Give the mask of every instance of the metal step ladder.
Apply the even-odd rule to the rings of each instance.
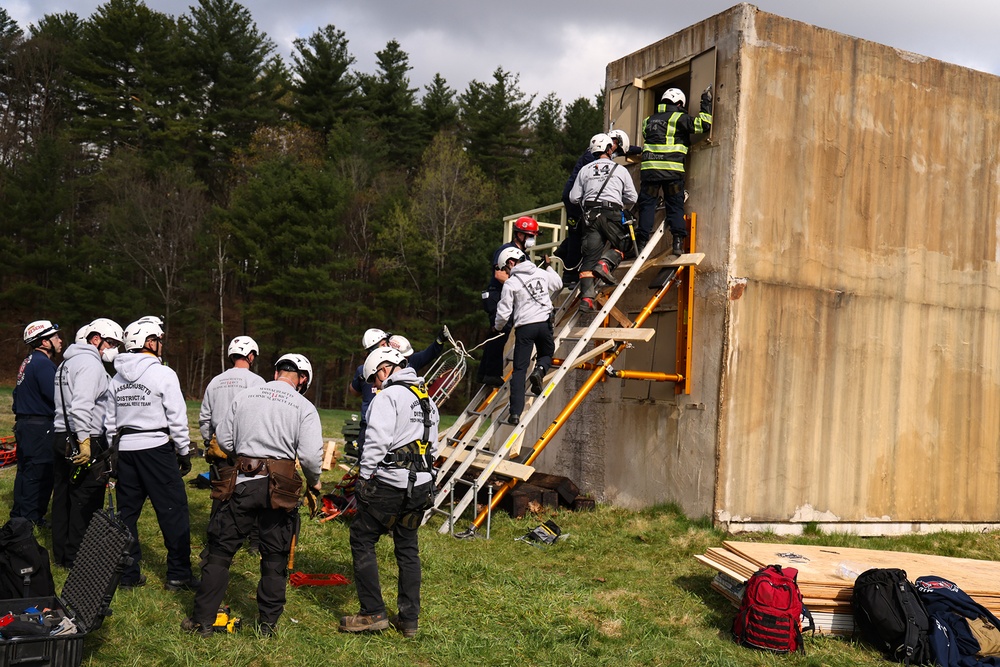
[[[555,350],[565,343],[572,348],[563,357],[561,364],[545,378],[541,394],[534,397],[528,392],[524,411],[517,425],[511,427],[500,419],[509,402],[509,382],[497,389],[482,387],[451,427],[439,436],[444,461],[438,470],[436,480],[438,488],[432,507],[424,516],[425,523],[437,513],[447,518],[438,531],[443,534],[450,532],[468,506],[475,501],[477,492],[498,469],[508,456],[517,456],[525,432],[560,383],[572,369],[603,354],[615,344],[613,338],[599,334],[605,319],[615,312],[615,305],[642,271],[644,265],[666,231],[662,223],[651,235],[643,250],[630,265],[625,275],[603,301],[601,308],[586,327],[577,327],[581,315],[576,308],[578,288],[573,289],[556,310]],[[453,488],[460,480],[470,487],[457,503],[444,508],[445,501],[453,497]],[[472,483],[461,479],[471,467],[480,471]],[[513,473],[516,479],[526,480],[534,469],[529,468]],[[603,343],[589,350],[588,346],[596,339],[605,339]],[[505,368],[505,379],[509,380],[511,371]]]

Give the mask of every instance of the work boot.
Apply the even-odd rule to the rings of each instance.
[[[684,237],[674,234],[673,239],[672,254],[679,256],[684,254]]]
[[[544,369],[540,366],[536,366],[536,367],[529,377],[528,380],[531,392],[533,395],[538,396],[542,393],[542,385],[544,377]]]
[[[486,376],[482,378],[481,383],[488,387],[494,388],[498,388],[502,386],[504,382],[503,378],[498,376]]]
[[[192,618],[186,617],[182,621],[180,625],[181,629],[187,632],[198,634],[200,637],[205,638],[212,636],[214,633],[213,627],[196,622]]]
[[[147,582],[147,578],[145,574],[140,574],[139,578],[136,580],[125,582],[127,581],[121,581],[118,588],[121,590],[130,590],[141,587],[145,586]]]
[[[614,277],[612,273],[613,270],[605,259],[600,259],[592,270],[594,274],[610,285],[617,285],[618,281]]]
[[[164,587],[165,590],[173,592],[182,591],[197,591],[200,585],[200,580],[194,577],[192,577],[186,580],[169,580],[165,582]]]
[[[578,307],[578,311],[581,313],[593,313],[599,310],[592,297],[581,297]]]
[[[378,614],[365,614],[361,613],[354,615],[342,617],[339,626],[339,631],[353,633],[382,631],[388,629],[389,623],[386,613],[384,612]]]
[[[571,291],[576,287],[579,282],[579,271],[575,270],[570,270],[566,269],[562,275],[563,287]]]
[[[506,424],[515,426],[519,423],[520,419],[520,414],[509,414],[507,420]]]
[[[401,633],[404,638],[412,638],[416,636],[418,628],[418,621],[416,620],[409,621],[401,620],[398,614],[389,618],[389,622],[392,627]]]

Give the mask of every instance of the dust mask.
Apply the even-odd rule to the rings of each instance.
[[[525,249],[529,249],[535,246],[536,242],[536,241],[535,237],[527,237],[524,243]]]
[[[116,347],[106,348],[101,354],[102,361],[109,363],[113,363],[114,359],[118,356],[120,350]]]

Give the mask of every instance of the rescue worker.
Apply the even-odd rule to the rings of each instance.
[[[313,374],[310,362],[301,354],[285,354],[276,362],[273,381],[243,391],[236,396],[216,432],[220,448],[235,455],[236,463],[222,484],[213,489],[213,497],[222,501],[222,506],[209,522],[207,558],[202,562],[202,583],[195,598],[192,615],[182,621],[181,628],[205,637],[211,635],[218,608],[226,593],[233,556],[256,525],[260,538],[260,576],[256,596],[258,608],[258,630],[266,636],[274,633],[286,600],[286,567],[299,524],[298,509],[302,480],[295,468],[297,458],[307,481],[306,497],[312,510],[321,491],[320,478],[323,448],[320,419],[315,406],[303,396],[310,386]]]
[[[499,262],[510,277],[504,282],[494,327],[501,330],[512,321],[515,337],[508,423],[517,425],[525,402],[525,378],[533,347],[536,353],[536,364],[529,379],[532,392],[536,396],[541,394],[543,377],[551,365],[554,348],[551,295],[562,288],[562,280],[545,258],[546,269],[542,269],[527,260],[523,252],[515,248],[508,248],[501,253]]]
[[[58,325],[48,320],[38,320],[28,324],[23,333],[23,341],[32,350],[20,365],[13,394],[12,409],[15,415],[14,433],[16,442],[16,470],[10,518],[27,518],[36,525],[44,525],[53,483],[52,458],[52,437],[54,413],[54,381],[56,366],[53,359],[63,350]]]
[[[55,409],[53,451],[52,552],[56,565],[71,568],[91,518],[102,506],[106,481],[107,459],[111,450],[104,431],[106,401],[102,401],[110,380],[103,362],[113,363],[124,340],[123,330],[115,321],[99,317],[81,329],[83,342],[74,342],[66,350],[55,377]]]
[[[579,282],[579,268],[582,258],[582,246],[583,229],[582,222],[583,212],[579,205],[569,200],[569,194],[581,169],[596,159],[588,147],[576,162],[564,186],[562,200],[567,213],[567,236],[553,255],[562,259],[565,267],[562,275],[564,287],[571,289]],[[637,156],[642,152],[639,147],[630,145],[628,134],[624,130],[614,129],[607,133],[612,139],[615,145],[611,158],[627,156]]]
[[[363,336],[362,342],[367,354],[379,347],[392,346],[398,349],[404,340],[412,355],[411,365],[418,371],[430,363],[442,353],[448,332],[447,326],[442,326],[433,343],[420,352],[413,352],[408,340],[404,337],[387,333],[380,329],[368,329]],[[370,403],[376,393],[375,387],[370,383],[365,381],[364,368],[363,363],[357,369],[348,389],[351,394],[362,398],[360,413],[361,417],[357,439],[357,444],[360,459],[360,452],[364,446],[367,421],[366,417]],[[395,338],[396,345],[392,345]]]
[[[167,552],[164,589],[172,591],[197,589],[199,581],[193,577],[190,561],[190,530],[187,497],[182,478],[191,471],[189,430],[185,402],[176,373],[160,361],[163,351],[163,329],[154,322],[139,320],[128,325],[124,332],[126,354],[118,355],[113,362],[116,371],[105,397],[109,403],[104,423],[117,457],[115,471],[117,478],[116,493],[120,516],[135,538],[131,553],[132,561],[123,571],[120,587],[127,589],[146,585],[146,576],[140,573],[141,552],[137,522],[147,496],[153,506]]]
[[[482,360],[477,373],[477,382],[490,387],[500,387],[503,383],[504,359],[504,350],[511,327],[500,330],[493,329],[503,284],[508,276],[499,263],[500,252],[508,248],[515,248],[526,252],[535,245],[539,227],[536,219],[523,215],[514,222],[512,240],[498,247],[492,257],[492,275],[486,290],[482,293],[483,307],[488,316],[491,329],[490,336],[498,336],[484,344]]]
[[[584,212],[584,235],[582,247],[583,257],[580,276],[580,312],[590,312],[597,310],[594,301],[596,294],[594,282],[595,274],[608,284],[616,284],[613,272],[623,257],[630,236],[623,225],[623,210],[636,202],[637,194],[633,181],[627,170],[611,160],[615,142],[606,134],[600,133],[591,138],[591,151],[597,159],[580,170],[570,194],[570,200],[580,205]],[[605,250],[606,244],[611,247]]]
[[[251,369],[259,353],[259,349],[254,339],[248,336],[237,336],[229,343],[227,354],[229,361],[233,364],[231,368],[214,377],[208,384],[204,393],[199,415],[199,428],[206,452],[206,458],[225,461],[225,454],[219,450],[216,437],[218,425],[227,412],[233,398],[245,389],[263,385],[266,381]]]
[[[416,353],[407,338],[398,334],[391,335],[388,342],[389,347],[399,350],[407,360],[409,366],[419,373],[440,356],[444,349],[444,343],[450,333],[446,325],[442,328],[434,342],[430,346]]]
[[[686,112],[686,96],[678,88],[668,88],[663,94],[655,113],[643,121],[643,146],[638,207],[639,229],[637,236],[640,249],[645,245],[653,229],[656,206],[662,192],[665,209],[665,220],[673,236],[672,253],[679,256],[684,253],[684,241],[688,234],[684,218],[685,184],[685,159],[694,134],[710,132],[712,120],[712,94],[710,84],[702,94],[699,114],[693,117]]]
[[[369,354],[364,365],[365,377],[380,390],[371,403],[368,416],[368,435],[355,488],[359,509],[349,531],[354,568],[354,577],[360,605],[359,613],[341,618],[339,629],[344,632],[384,631],[391,625],[407,637],[415,636],[418,629],[421,571],[418,540],[418,530],[425,511],[431,505],[433,486],[433,464],[438,452],[438,410],[427,394],[423,381],[397,349],[379,348]],[[381,592],[375,546],[382,534],[392,534],[398,571],[398,613],[389,619]]]

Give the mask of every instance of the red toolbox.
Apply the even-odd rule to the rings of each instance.
[[[29,636],[10,639],[0,639],[0,667],[23,665],[50,665],[58,667],[75,667],[82,663],[84,637],[101,627],[106,616],[111,614],[110,604],[129,559],[132,537],[124,524],[109,510],[95,513],[88,527],[72,568],[67,577],[61,596],[56,596],[0,600],[0,617],[10,612],[16,616],[31,607],[61,610],[75,623],[78,632],[52,636]]]

